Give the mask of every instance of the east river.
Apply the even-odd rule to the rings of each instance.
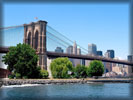
[[[90,83],[92,84],[88,83],[90,84],[55,84],[37,85],[13,86],[4,86],[0,88],[0,100],[105,100],[133,100],[133,84],[129,83]]]

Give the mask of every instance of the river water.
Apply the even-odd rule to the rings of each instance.
[[[102,99],[111,100],[133,100],[133,84],[127,83],[92,83],[90,84],[62,84],[64,85],[58,84],[40,85],[34,85],[16,86],[5,86],[1,88],[0,89],[0,100],[104,100]]]

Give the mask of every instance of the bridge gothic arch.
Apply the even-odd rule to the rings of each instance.
[[[39,58],[38,64],[41,68],[42,69],[47,69],[47,57],[46,50],[47,52],[46,43],[46,28],[47,22],[45,21],[40,21],[36,22],[33,22],[29,24],[24,24],[24,43],[31,45],[31,47],[35,49],[37,54],[38,54]]]
[[[34,47],[37,51],[39,44],[38,45],[39,41],[38,43],[39,37],[39,31],[37,29],[35,32],[34,39],[35,39],[34,43]]]
[[[31,36],[31,32],[28,32],[27,37],[27,44],[31,45],[31,40],[32,40]]]

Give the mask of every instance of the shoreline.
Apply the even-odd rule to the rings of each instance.
[[[129,79],[123,78],[102,78],[96,79],[92,78],[89,78],[85,79],[0,79],[0,87],[3,86],[19,85],[34,84],[70,84],[79,83],[83,84],[88,83],[86,84],[95,83],[133,83],[133,78],[127,78]]]

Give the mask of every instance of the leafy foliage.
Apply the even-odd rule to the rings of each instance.
[[[18,77],[21,77],[36,78],[39,76],[39,68],[37,66],[38,56],[36,55],[36,51],[29,46],[31,45],[24,44],[20,44],[20,43],[15,47],[11,47],[9,48],[9,52],[4,56],[3,57],[3,62],[8,65],[8,70],[12,72],[16,73],[17,78]]]
[[[95,76],[102,76],[102,75],[104,71],[104,66],[101,61],[95,60],[91,62],[90,63],[90,64],[86,71],[87,71],[87,75],[90,77]]]
[[[46,78],[44,79],[48,78],[49,75],[47,70],[40,70],[40,78]]]
[[[83,65],[77,65],[74,69],[74,77],[77,78],[86,78],[87,76],[86,70],[87,68]]]
[[[15,75],[17,79],[20,79],[21,77],[22,76],[18,73],[15,74]]]
[[[52,74],[53,77],[56,78],[70,78],[71,75],[67,73],[70,71],[72,71],[73,67],[72,68],[72,63],[70,62],[68,58],[57,58],[53,60],[50,65],[51,70]]]

